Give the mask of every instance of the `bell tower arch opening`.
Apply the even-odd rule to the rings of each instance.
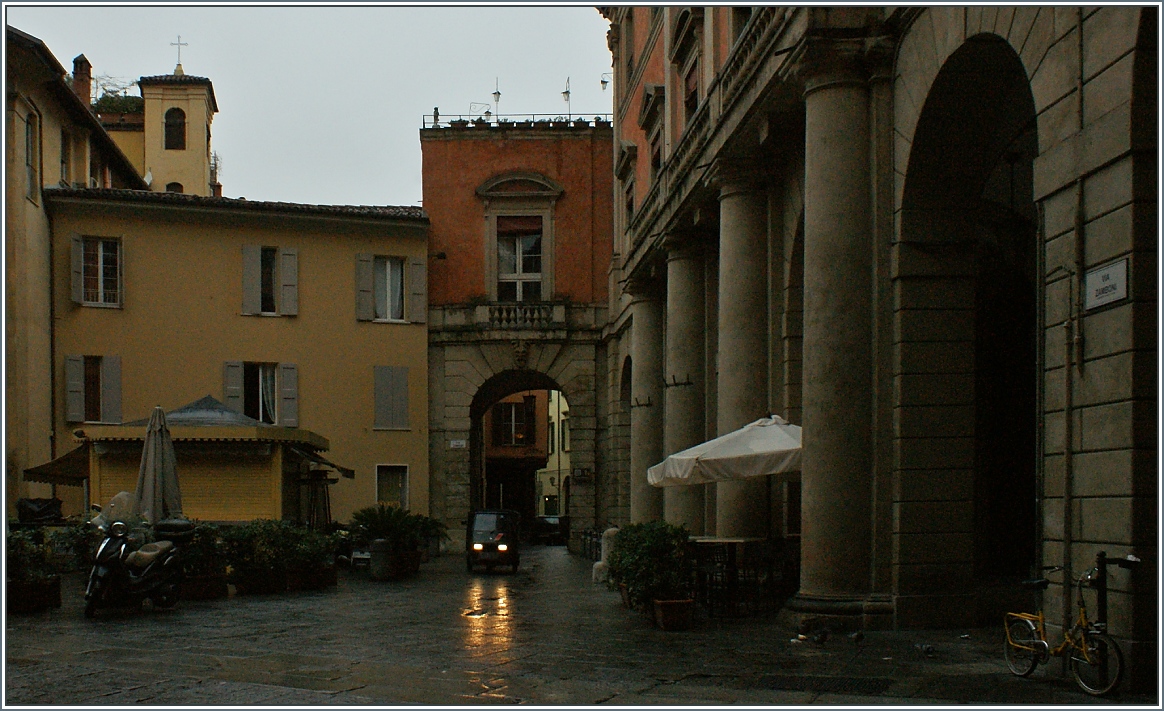
[[[944,64],[927,95],[913,138],[902,199],[896,275],[895,437],[898,519],[894,562],[899,595],[942,595],[944,590],[979,590],[977,616],[986,618],[994,611],[982,591],[996,579],[1026,575],[1035,561],[1037,533],[1036,500],[1038,389],[1038,219],[1033,197],[1033,161],[1038,151],[1034,98],[1021,60],[1008,43],[994,34],[971,36]],[[945,570],[942,584],[925,571],[936,565]]]

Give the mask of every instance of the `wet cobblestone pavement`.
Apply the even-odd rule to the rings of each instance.
[[[1001,656],[1002,629],[867,633],[859,644],[840,634],[822,644],[789,642],[796,635],[774,616],[743,619],[698,619],[692,632],[662,632],[621,605],[618,594],[590,582],[590,563],[555,547],[525,549],[521,573],[466,574],[462,556],[447,554],[424,565],[419,575],[405,582],[373,582],[363,572],[341,573],[338,587],[326,592],[240,597],[208,602],[182,602],[175,611],[107,611],[95,622],[82,617],[83,576],[75,573],[63,580],[63,608],[38,615],[6,617],[6,705],[384,705],[388,704],[465,705],[483,703],[654,705],[738,704],[759,705],[1139,704],[1156,706],[1152,698],[1127,696],[1098,700],[1085,696],[1051,664],[1024,680],[1010,675]],[[918,650],[918,644],[933,646],[929,657]]]

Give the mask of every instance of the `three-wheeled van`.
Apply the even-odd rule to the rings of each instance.
[[[466,569],[471,572],[476,564],[483,564],[489,572],[495,565],[510,565],[513,572],[518,572],[520,557],[520,546],[519,535],[520,513],[510,510],[480,510],[471,513],[466,525]]]

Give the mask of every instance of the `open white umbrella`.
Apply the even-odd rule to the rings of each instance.
[[[800,471],[801,462],[801,427],[790,424],[778,416],[773,415],[753,422],[737,430],[669,456],[662,462],[649,468],[647,472],[649,483],[655,486],[691,485]]]
[[[162,407],[155,407],[147,427],[137,485],[134,498],[138,514],[152,526],[163,520],[183,518],[180,490],[177,477],[175,452]]]

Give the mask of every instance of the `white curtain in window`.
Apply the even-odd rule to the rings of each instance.
[[[266,364],[261,366],[259,371],[260,381],[260,393],[261,403],[260,420],[270,424],[275,424],[275,401],[276,397],[275,376],[275,365]]]

